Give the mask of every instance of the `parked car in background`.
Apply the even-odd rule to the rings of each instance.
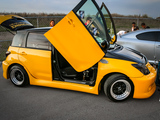
[[[129,47],[138,51],[144,54],[148,59],[150,63],[155,64],[155,63],[157,64],[160,59],[160,29],[146,29],[144,30],[140,30],[128,33],[121,36],[118,36],[117,39],[117,44],[124,45],[122,46]]]

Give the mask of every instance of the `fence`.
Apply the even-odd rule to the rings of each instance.
[[[160,21],[159,19],[143,18],[137,18],[121,17],[113,17],[116,28],[116,30],[117,32],[121,30],[130,31],[131,31],[131,26],[132,22],[136,22],[140,29],[142,27],[140,26],[142,22],[146,23],[146,25],[150,26],[152,28],[160,28]],[[0,61],[4,60],[5,58],[5,52],[7,51],[8,47],[11,43],[12,38],[13,40],[13,35],[11,33],[7,32],[3,29],[0,26]],[[50,20],[54,19],[56,24],[57,23],[65,16],[45,16],[43,17],[25,17],[26,19],[36,27],[45,27],[49,26],[49,24]]]
[[[136,22],[138,24],[136,25],[140,27],[138,28],[141,28],[141,23],[144,23],[142,22],[146,23],[146,25],[150,26],[152,28],[160,28],[160,19],[146,18],[139,18],[123,17],[113,17],[115,24],[117,32],[120,30],[122,30],[122,29],[127,31],[131,31],[131,26],[132,22]],[[47,16],[45,17],[26,17],[26,19],[32,23],[35,27],[45,27],[49,26],[49,24],[50,20],[54,19],[56,24],[57,23],[65,16]]]

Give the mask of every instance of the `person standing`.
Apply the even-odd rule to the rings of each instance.
[[[92,18],[91,17],[87,17],[85,25],[87,25],[91,22]]]
[[[50,27],[51,27],[55,26],[55,22],[56,21],[52,20],[50,22]]]
[[[148,25],[147,27],[145,23],[142,23],[141,25],[143,29],[149,29],[150,27]]]
[[[139,30],[139,27],[135,25],[137,24],[134,22],[132,22],[132,26],[131,31],[134,31]]]

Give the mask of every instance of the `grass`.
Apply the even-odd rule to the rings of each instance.
[[[6,56],[5,57],[5,53],[10,45],[11,45],[11,41],[5,41],[1,42],[0,40],[0,61],[1,61],[5,60]]]

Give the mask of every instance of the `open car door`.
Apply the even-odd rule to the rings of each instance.
[[[104,3],[102,3],[101,8],[100,8],[102,12],[105,19],[108,30],[108,34],[110,35],[111,39],[110,44],[114,44],[117,40],[117,38],[115,26],[113,19],[108,9]]]
[[[15,15],[0,15],[0,25],[12,31],[23,30],[24,29],[33,28],[34,26],[32,24],[22,17]]]
[[[101,60],[105,54],[103,50],[102,49],[101,44],[105,41],[109,41],[109,38],[110,39],[106,30],[107,30],[105,21],[102,13],[97,4],[94,0],[83,0],[55,26],[50,30],[44,34],[46,37],[52,44],[61,54],[71,65],[77,72],[80,72],[90,68],[91,67]]]

